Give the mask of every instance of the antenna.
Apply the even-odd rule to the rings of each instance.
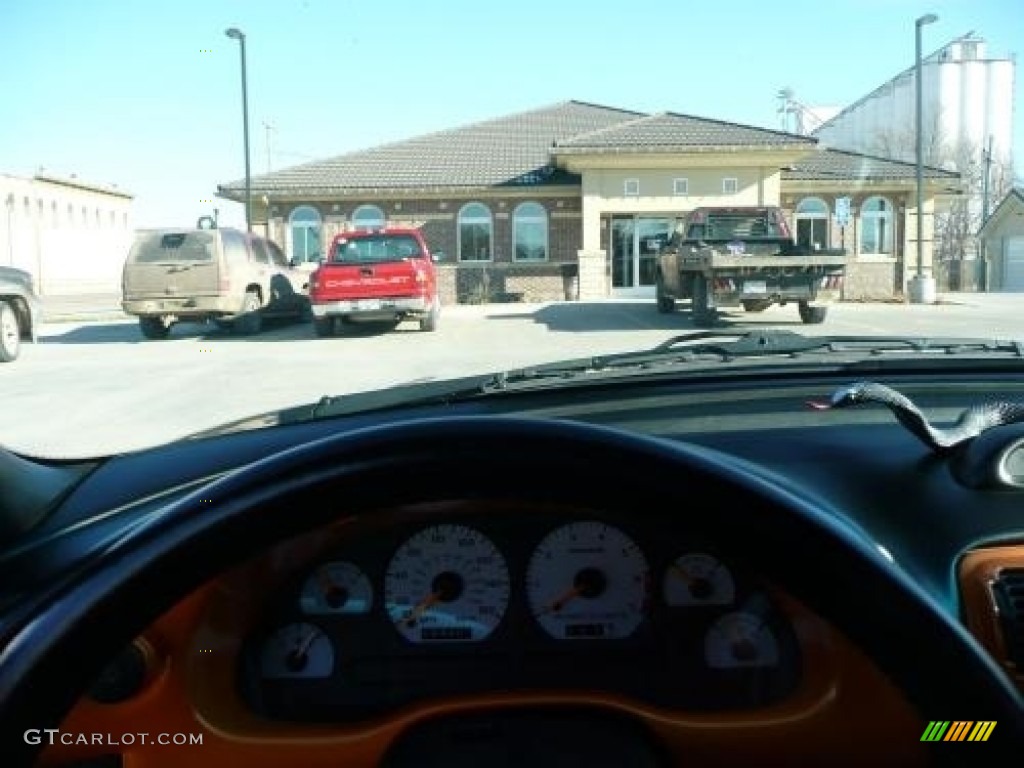
[[[277,130],[276,126],[264,120],[262,124],[265,130],[266,136],[265,140],[266,144],[266,157],[267,173],[271,172],[272,168],[271,155],[272,157],[271,148],[271,131]]]

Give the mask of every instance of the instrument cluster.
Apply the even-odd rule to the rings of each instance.
[[[374,716],[435,697],[513,692],[578,691],[626,696],[656,706],[695,711],[726,710],[770,705],[792,693],[800,681],[800,653],[793,629],[767,588],[703,542],[676,541],[653,523],[631,524],[597,515],[517,515],[513,513],[404,523],[349,534],[291,575],[265,609],[262,623],[245,642],[238,674],[241,694],[252,710],[266,717],[302,722],[344,722]]]

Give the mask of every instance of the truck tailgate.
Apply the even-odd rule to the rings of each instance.
[[[326,264],[322,267],[318,277],[316,289],[312,295],[313,301],[330,301],[350,299],[400,297],[416,295],[421,291],[421,284],[417,279],[416,268],[408,261],[369,263],[356,265]]]

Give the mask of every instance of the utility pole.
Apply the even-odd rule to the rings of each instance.
[[[983,226],[988,219],[989,211],[990,178],[991,174],[992,152],[992,137],[990,134],[983,150],[983,180],[981,225]],[[980,238],[977,276],[978,284],[978,290],[983,292],[987,291],[987,279],[988,271],[986,246],[984,238]]]
[[[266,159],[267,173],[270,173],[272,169],[271,133],[271,131],[276,130],[276,126],[264,121],[263,125],[266,135],[265,142],[266,140]]]

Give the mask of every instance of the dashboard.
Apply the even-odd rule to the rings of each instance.
[[[668,535],[664,526],[615,517],[597,510],[546,508],[511,502],[462,502],[435,509],[405,509],[371,520],[353,520],[279,550],[234,577],[269,599],[253,616],[239,656],[239,691],[251,711],[271,719],[295,722],[347,722],[383,715],[432,698],[510,691],[582,690],[616,694],[665,709],[707,712],[759,708],[780,702],[796,690],[801,680],[801,651],[793,626],[772,589],[710,542]]]
[[[204,570],[190,580],[191,561],[155,576],[144,593],[121,605],[148,611],[126,648],[104,647],[108,665],[60,726],[79,733],[118,732],[124,722],[146,730],[202,733],[203,748],[188,752],[137,747],[118,750],[136,766],[206,765],[415,766],[425,754],[447,755],[452,744],[487,742],[492,756],[508,746],[480,734],[522,733],[512,713],[529,715],[527,731],[548,748],[538,767],[579,753],[581,738],[610,764],[641,764],[637,745],[656,745],[669,757],[649,764],[757,763],[764,754],[784,756],[789,765],[815,765],[838,748],[862,764],[923,764],[929,754],[920,737],[930,718],[984,718],[967,704],[934,710],[909,699],[891,662],[943,658],[946,627],[905,652],[881,627],[904,629],[901,614],[852,576],[843,589],[820,585],[837,576],[827,557],[779,534],[784,520],[743,506],[733,486],[700,486],[685,472],[667,497],[651,492],[652,469],[639,454],[607,453],[607,444],[570,456],[539,441],[557,425],[573,423],[652,439],[649,446],[692,446],[814,506],[828,523],[881,555],[949,619],[970,631],[996,663],[1024,689],[1024,648],[1019,641],[1024,551],[1020,488],[997,484],[1019,476],[1024,424],[993,430],[953,457],[932,456],[882,408],[812,413],[803,404],[832,390],[839,380],[823,377],[712,384],[667,382],[536,393],[448,406],[371,413],[187,441],[66,470],[80,478],[24,546],[0,555],[0,578],[43,606],[52,603],[47,588],[105,561],[114,543],[151,523],[180,523],[166,512],[203,489],[259,467],[262,461],[340,437],[374,434],[393,423],[447,425],[450,419],[513,416],[548,429],[533,441],[513,430],[479,448],[474,437],[447,443],[451,456],[429,443],[421,456],[412,443],[398,476],[386,461],[357,485],[344,485],[341,471],[315,487],[309,467],[266,478],[271,500],[246,512],[217,546],[245,553],[233,560],[214,548],[190,552]],[[1004,376],[935,379],[914,374],[890,382],[939,420],[950,421],[983,394],[1024,400],[1024,383]],[[54,745],[39,764],[66,767],[105,753],[100,748]],[[944,682],[956,669],[916,676],[920,687],[959,698],[966,686]],[[470,482],[457,463],[480,452],[491,456],[479,481]],[[180,524],[198,524],[210,511],[198,506]],[[435,482],[431,453],[450,476]],[[633,489],[623,499],[601,492],[611,486]],[[412,761],[391,760],[411,743]],[[663,474],[656,487],[673,487]]]

